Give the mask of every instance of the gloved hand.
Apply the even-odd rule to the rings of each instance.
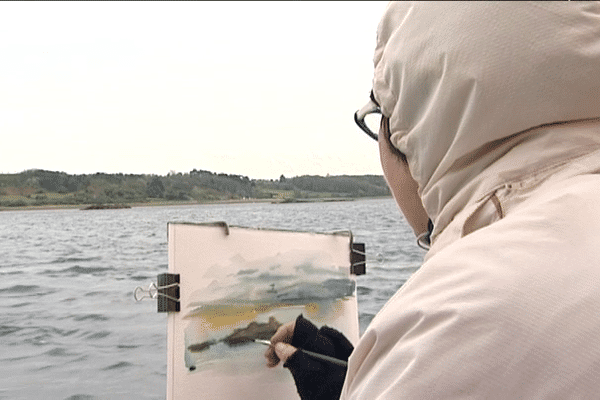
[[[343,360],[347,360],[353,350],[352,344],[345,338],[343,334],[334,329],[325,326],[319,329],[301,315],[296,320],[280,327],[271,340],[272,345],[265,354],[270,368],[276,366],[280,360],[284,362],[284,367],[289,369],[294,379],[299,394],[302,400],[324,400],[339,399],[346,374],[346,368],[314,358],[301,351],[303,349],[337,358]]]

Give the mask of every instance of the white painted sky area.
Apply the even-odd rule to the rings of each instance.
[[[377,26],[388,2],[1,2],[0,7],[0,127],[0,173],[14,173],[33,168],[63,171],[71,174],[103,172],[166,174],[170,171],[189,172],[194,168],[266,179],[302,175],[381,174],[377,144],[361,132],[353,122],[353,112],[365,104],[371,87]]]

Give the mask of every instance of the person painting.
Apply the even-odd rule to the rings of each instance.
[[[378,141],[383,172],[396,202],[420,240],[432,244],[421,267],[395,294],[373,320],[355,348],[335,331],[326,327],[319,329],[302,317],[278,329],[266,354],[270,367],[282,362],[293,374],[301,399],[596,399],[600,390],[600,131],[600,2],[391,2],[378,27],[371,101],[354,116],[365,132]],[[305,358],[298,347],[349,360],[347,369]],[[372,132],[363,123],[366,113],[381,112],[380,132]]]

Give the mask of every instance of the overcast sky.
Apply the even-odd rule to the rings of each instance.
[[[244,175],[255,179],[308,174],[381,174],[377,145],[355,126],[352,115],[367,102],[373,76],[373,56],[377,25],[388,2],[5,2],[0,2],[0,135],[0,173],[14,173],[33,168],[79,173],[147,173],[165,175],[170,171],[187,172],[196,169]]]

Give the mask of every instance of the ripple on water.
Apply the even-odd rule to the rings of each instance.
[[[103,369],[104,371],[121,369],[131,367],[133,366],[133,364],[128,362],[123,361],[118,363],[117,363],[104,368]]]
[[[24,274],[24,271],[18,270],[14,271],[10,271],[6,272],[4,271],[0,271],[0,276],[9,275],[20,275]],[[9,267],[27,266],[27,264],[17,265],[13,264]]]
[[[145,276],[139,275],[137,276],[130,276],[129,279],[136,281],[145,281],[153,279],[153,278],[149,276]]]
[[[22,303],[18,303],[10,306],[8,307],[15,308],[19,308],[28,306],[33,304],[35,303],[29,302],[26,302]]]
[[[73,335],[79,331],[78,329],[61,329],[53,327],[41,326],[42,327],[30,328],[22,328],[28,332],[19,334],[23,337],[23,343],[32,344],[36,346],[44,346],[54,342],[56,338],[61,338],[68,337]]]
[[[44,353],[46,355],[53,357],[68,357],[73,356],[78,354],[70,352],[65,348],[59,347],[58,347],[56,347]]]
[[[140,345],[123,345],[121,344],[116,347],[119,349],[134,349],[140,347]]]
[[[67,275],[73,277],[81,275],[102,275],[109,271],[115,271],[115,268],[111,267],[84,267],[77,265],[75,266],[59,270],[45,270],[40,274],[46,275],[52,277]]]
[[[23,329],[22,327],[6,325],[0,325],[0,337],[7,336],[20,331]]]
[[[98,296],[102,296],[102,297],[106,296],[108,292],[104,291],[92,291],[90,292],[86,293],[83,295],[87,297]]]
[[[373,289],[363,286],[357,286],[357,294],[358,296],[362,296],[370,294],[373,290]]]
[[[79,322],[82,321],[105,321],[109,320],[109,318],[101,314],[85,314],[83,315],[72,316],[74,320]]]
[[[39,289],[40,287],[36,285],[16,285],[9,287],[0,289],[0,294],[5,293],[28,293],[33,292]]]
[[[57,264],[70,263],[83,262],[98,261],[102,259],[102,257],[100,256],[96,256],[94,257],[60,257],[50,262],[50,264]]]
[[[85,336],[86,339],[93,340],[97,340],[102,339],[110,335],[112,333],[109,331],[103,330],[105,331],[99,331],[90,333],[86,335]]]
[[[43,296],[57,292],[56,290],[35,285],[23,285],[19,284],[4,288],[0,288],[0,296],[7,297],[22,297],[39,296]]]

